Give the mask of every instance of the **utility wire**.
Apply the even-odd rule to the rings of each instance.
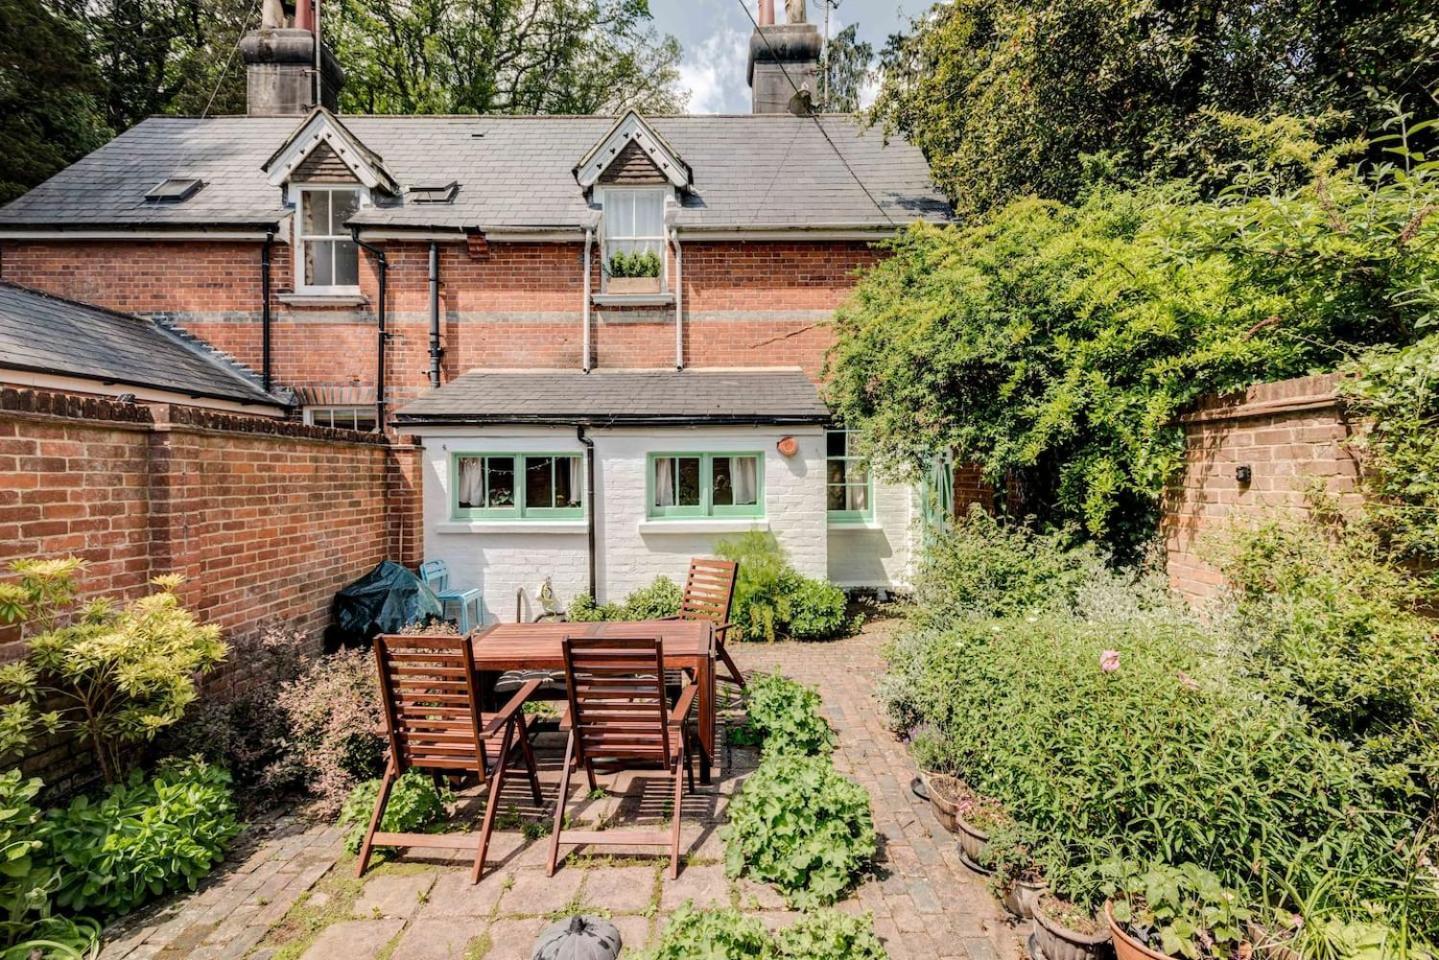
[[[217,80],[215,87],[211,94],[201,115],[201,120],[206,117],[227,76],[244,37],[248,33],[248,28],[261,6],[262,0],[255,0],[248,15],[241,24],[235,44],[229,54]]]
[[[860,189],[874,206],[892,226],[899,226],[888,212],[876,199],[833,140],[820,119],[814,112],[810,111],[808,115],[815,123],[818,130]],[[743,10],[779,67],[782,74],[797,96],[802,92],[779,57],[750,10],[747,0],[736,0]]]

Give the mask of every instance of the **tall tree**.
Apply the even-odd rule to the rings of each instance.
[[[1439,86],[1439,10],[1431,4],[1382,0],[955,0],[936,5],[888,45],[881,58],[882,88],[873,115],[890,130],[901,132],[926,151],[939,181],[962,214],[977,214],[1023,194],[1072,200],[1086,180],[1084,154],[1104,154],[1107,169],[1122,175],[1208,176],[1226,148],[1212,110],[1250,115],[1343,113],[1348,122],[1331,125],[1337,141],[1391,115],[1385,101],[1404,97],[1408,109],[1432,115]]]
[[[672,37],[660,37],[652,26],[648,0],[340,0],[341,16],[329,20],[330,35],[348,75],[341,102],[346,110],[369,113],[465,113],[576,114],[615,112],[632,107],[658,113],[682,110],[685,97],[677,88],[680,47]]]
[[[104,142],[109,136],[99,106],[101,84],[91,62],[83,24],[63,11],[34,0],[0,0],[0,22],[5,23],[5,42],[0,44],[0,154],[6,161],[0,168],[0,203],[7,202],[62,169],[67,163]]]
[[[875,50],[870,43],[858,40],[858,24],[851,24],[826,42],[821,65],[823,86],[822,109],[826,112],[851,113],[859,111],[862,90],[869,77]]]

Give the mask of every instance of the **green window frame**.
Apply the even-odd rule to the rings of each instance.
[[[578,519],[584,516],[583,454],[571,452],[529,452],[525,453],[474,451],[453,453],[450,460],[450,483],[452,514],[456,520],[504,519],[541,521]]]
[[[826,432],[826,504],[828,521],[838,523],[865,523],[872,520],[874,500],[873,477],[868,460],[854,451],[853,431],[841,429],[832,429]]]
[[[756,451],[712,452],[679,451],[648,454],[646,468],[646,514],[651,519],[761,517],[765,516],[764,471],[764,455]],[[754,460],[752,472],[737,464],[734,460]],[[661,479],[660,470],[672,471],[667,481]],[[743,502],[735,503],[736,493]]]

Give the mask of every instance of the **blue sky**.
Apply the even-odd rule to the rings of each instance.
[[[658,30],[676,36],[683,45],[682,84],[692,92],[688,110],[698,113],[740,113],[749,112],[749,91],[745,78],[748,44],[753,28],[739,0],[649,0]],[[852,23],[858,23],[861,37],[880,48],[888,35],[908,23],[909,17],[929,7],[929,0],[842,0],[831,13],[831,34]],[[824,0],[808,0],[809,21],[823,25]],[[784,20],[784,0],[775,0],[778,20]],[[758,0],[743,1],[757,15]]]

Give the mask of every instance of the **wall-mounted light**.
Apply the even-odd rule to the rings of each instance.
[[[777,444],[777,449],[780,454],[787,458],[795,456],[798,451],[798,444],[793,436],[785,436],[780,439]]]
[[[1250,485],[1252,478],[1252,468],[1248,465],[1241,465],[1236,468],[1235,474],[1236,480],[1240,485]]]

